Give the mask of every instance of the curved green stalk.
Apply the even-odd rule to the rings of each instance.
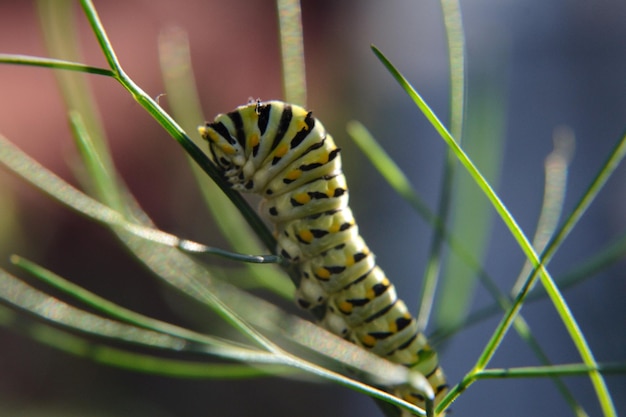
[[[545,161],[544,197],[533,241],[533,247],[539,252],[543,251],[556,229],[562,213],[563,204],[567,187],[567,181],[568,167],[572,157],[574,142],[573,133],[568,129],[562,129],[555,133],[554,142],[554,149]],[[519,292],[527,277],[532,271],[532,266],[526,261],[511,290],[512,297]]]

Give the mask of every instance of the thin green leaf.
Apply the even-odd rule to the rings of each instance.
[[[389,155],[363,124],[357,121],[350,121],[346,128],[348,133],[354,142],[391,187],[398,194],[413,207],[413,209],[433,227],[444,230],[444,225],[441,219],[429,209],[427,205],[417,194],[414,190],[408,178],[391,158]]]
[[[551,240],[542,254],[542,258],[549,261],[561,244],[566,238],[599,193],[605,184],[626,156],[626,132],[620,138],[595,177],[581,198],[572,212]],[[527,283],[532,280],[532,276],[530,276]],[[536,271],[532,273],[535,275]]]
[[[262,377],[271,374],[282,374],[294,371],[284,366],[269,364],[257,364],[253,367],[243,364],[216,364],[203,362],[178,360],[133,352],[97,343],[82,336],[72,334],[39,321],[28,322],[21,318],[18,331],[27,335],[34,340],[45,345],[58,349],[69,354],[87,359],[99,364],[116,367],[138,372],[181,378],[213,378],[217,379]]]
[[[461,10],[460,4],[458,0],[440,0],[443,15],[443,19],[447,40],[447,44],[450,73],[450,130],[455,138],[459,140],[463,137],[463,127],[465,116],[466,93],[465,82],[466,71],[465,58],[466,54],[465,45],[465,40]]]
[[[75,2],[71,0],[59,0],[54,2],[40,0],[36,3],[39,16],[39,20],[48,54],[55,57],[78,62],[84,61],[81,50],[75,13]],[[83,121],[89,130],[95,132],[104,132],[103,123],[98,114],[96,101],[93,97],[91,85],[84,74],[65,71],[55,71],[54,74],[66,107],[69,112],[80,112],[83,116]],[[104,148],[99,151],[104,155],[108,153],[108,146],[104,140],[99,140],[98,144]],[[113,163],[109,157],[100,161],[108,167],[112,167]],[[115,77],[115,73],[109,69],[111,76]]]
[[[556,230],[562,211],[565,194],[567,187],[567,179],[568,167],[572,157],[574,142],[573,132],[569,129],[561,128],[555,132],[554,141],[554,151],[546,158],[545,165],[544,198],[532,245],[538,253],[543,251]],[[526,279],[533,269],[530,263],[526,261],[511,291],[512,297],[520,291]]]
[[[281,363],[273,355],[232,344],[226,343],[217,339],[195,335],[190,331],[173,331],[177,333],[184,333],[184,337],[174,336],[109,319],[101,317],[68,304],[44,293],[26,284],[17,278],[0,269],[0,282],[3,290],[0,294],[0,298],[6,302],[41,318],[67,328],[104,338],[126,342],[154,348],[177,351],[185,351],[212,355],[220,358],[257,363]],[[155,319],[139,318],[144,323],[151,322],[151,326],[161,327],[169,331],[176,327],[165,323],[158,323]],[[191,336],[188,341],[187,336]]]
[[[557,283],[560,289],[565,289],[570,288],[577,284],[582,282],[619,261],[626,258],[626,232],[620,237],[605,246],[596,253],[586,259],[585,261],[575,265],[567,272],[561,276]],[[542,291],[536,289],[529,295],[528,300],[533,301],[545,298],[546,294]]]
[[[557,286],[563,291],[568,289],[591,278],[596,274],[626,257],[626,234],[623,234],[620,238],[602,248],[595,254],[578,264],[572,266],[569,271],[556,279]],[[499,313],[502,309],[496,302],[494,304],[481,308],[471,313],[461,322],[451,327],[438,329],[431,335],[430,340],[435,344],[439,343],[460,331],[465,330],[471,326],[482,322],[490,318]],[[545,299],[548,296],[546,292],[538,288],[534,288],[525,300],[525,304]]]
[[[492,185],[497,183],[503,151],[504,114],[502,104],[502,89],[499,82],[493,87],[493,79],[487,86],[479,84],[469,99],[469,117],[465,129],[464,150],[472,156],[474,162],[489,180]],[[467,249],[471,257],[482,264],[488,244],[493,214],[488,201],[480,196],[480,192],[476,187],[472,178],[463,171],[458,171],[455,178],[455,194],[451,212],[452,224],[451,228],[455,233],[455,239],[464,242],[471,242]],[[437,324],[443,327],[450,326],[461,321],[468,313],[477,282],[475,271],[454,251],[449,257],[446,264],[446,274],[438,297]]]
[[[39,291],[0,269],[0,286],[3,290],[0,294],[0,298],[9,303],[47,320],[84,332],[148,346],[174,350],[181,350],[186,348],[187,343],[183,339],[162,334],[100,317],[74,307]]]
[[[24,154],[0,134],[0,162],[32,184],[54,198],[84,215],[107,225],[119,227],[137,236],[165,245],[182,249],[186,251],[216,255],[239,261],[258,263],[276,263],[280,258],[274,255],[245,255],[233,253],[185,239],[181,239],[174,235],[152,228],[129,222],[122,214],[89,197],[67,183]]]
[[[626,363],[609,363],[607,364],[598,364],[596,368],[591,368],[583,364],[574,364],[552,365],[548,367],[524,367],[501,369],[486,369],[479,372],[475,375],[478,379],[507,378],[551,377],[562,376],[586,376],[592,371],[597,371],[605,375],[612,374],[621,374],[626,373]]]
[[[277,0],[281,54],[283,86],[285,101],[305,106],[307,97],[306,90],[306,81],[301,10],[299,0]]]
[[[441,0],[444,24],[446,32],[450,71],[450,128],[454,137],[461,143],[463,135],[463,128],[465,104],[465,43],[459,2],[455,0]],[[440,229],[436,229],[433,235],[422,283],[421,299],[417,316],[418,329],[424,330],[429,322],[435,298],[435,293],[440,280],[440,273],[443,262],[443,250],[445,237]],[[451,150],[448,149],[442,175],[441,190],[437,211],[442,223],[447,223],[451,204],[456,167],[456,160]],[[470,293],[460,291],[456,294],[462,294],[469,299]],[[455,300],[451,300],[447,305],[455,305]]]
[[[4,54],[0,53],[0,63],[8,64],[40,67],[81,72],[107,76],[114,76],[113,72],[111,70],[102,68],[94,67],[75,62],[68,61],[57,59],[32,56],[16,54]]]
[[[144,316],[115,304],[75,284],[44,268],[17,255],[11,256],[11,262],[49,285],[70,296],[76,300],[111,318],[153,331],[184,339],[191,342],[225,348],[232,347],[232,343],[213,337],[205,335],[174,325]]]
[[[494,191],[472,162],[454,140],[447,130],[417,92],[403,76],[399,73],[391,63],[377,48],[373,47],[373,51],[439,133],[449,147],[452,148],[461,163],[483,191],[494,207],[527,257],[538,271],[539,277],[585,364],[592,368],[597,366],[595,359],[585,338],[566,303],[548,272],[515,220]],[[503,319],[476,364],[474,371],[482,370],[492,357],[507,331],[512,324],[521,307],[529,287],[525,286],[523,293],[519,294],[513,306]],[[603,377],[598,372],[590,371],[590,377],[605,416],[615,416],[616,412],[609,392]],[[451,391],[438,406],[438,410],[445,409],[449,403],[460,393],[459,389],[464,390],[464,383],[471,381],[471,374]],[[531,287],[533,279],[529,279],[528,283]]]

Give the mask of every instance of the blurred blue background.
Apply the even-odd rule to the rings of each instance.
[[[527,234],[533,234],[543,196],[544,160],[553,148],[553,131],[565,126],[576,134],[576,151],[570,169],[564,213],[572,209],[623,132],[626,122],[626,2],[615,0],[601,2],[524,0],[462,2],[467,51],[468,120],[488,120],[477,105],[485,96],[498,97],[498,132],[504,141],[497,191]],[[409,306],[415,306],[433,229],[394,194],[349,140],[344,125],[355,118],[366,125],[404,170],[431,209],[436,207],[445,157],[444,143],[374,56],[368,45],[376,44],[409,79],[443,121],[448,119],[449,72],[441,11],[437,2],[303,1],[303,14],[309,98],[307,103],[343,149],[344,165],[351,189],[351,205],[367,242]],[[218,382],[185,381],[133,374],[103,367],[62,354],[0,328],[0,415],[194,416],[209,413],[222,416],[343,415],[381,416],[371,400],[337,386],[272,379]],[[276,13],[272,2],[222,1],[190,1],[184,2],[159,1],[95,2],[106,29],[127,72],[153,97],[163,92],[157,54],[159,32],[174,25],[188,31],[198,87],[207,119],[256,97],[268,99],[282,98]],[[177,320],[151,276],[124,253],[106,231],[45,198],[3,170],[0,185],[6,216],[14,215],[13,232],[0,246],[3,267],[9,254],[18,252],[121,304],[167,320]],[[96,76],[90,77],[119,169],[138,199],[163,229],[213,244],[215,238],[178,145],[111,80]],[[70,181],[71,137],[52,71],[0,65],[0,132],[48,167]],[[564,293],[599,362],[626,360],[626,279],[623,260]],[[454,415],[517,416],[569,415],[568,408],[548,378],[476,382],[454,405]],[[623,234],[626,229],[626,168],[620,167],[551,263],[550,270],[556,277]],[[0,5],[0,52],[46,55],[34,3],[2,1]],[[457,334],[440,349],[440,360],[452,384],[470,370],[498,322],[496,317]],[[551,303],[544,301],[523,308],[534,334],[556,364],[580,360]],[[509,291],[524,261],[523,254],[495,215],[484,265],[503,291]],[[500,367],[535,365],[538,361],[515,333],[510,332],[490,365]],[[591,416],[601,413],[587,377],[566,378],[566,383]],[[79,17],[86,63],[106,66],[83,17]],[[606,376],[618,410],[626,413],[626,375]],[[491,298],[479,287],[471,308],[490,304]]]

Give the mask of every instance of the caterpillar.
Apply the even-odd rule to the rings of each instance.
[[[226,114],[219,114],[214,121],[198,128],[201,136],[208,141],[210,156],[232,188],[238,191],[259,194],[262,198],[260,210],[275,226],[278,253],[296,267],[300,275],[300,283],[296,291],[296,301],[302,308],[321,313],[320,326],[380,356],[419,371],[427,378],[435,393],[435,403],[441,400],[447,391],[446,379],[439,365],[436,352],[432,350],[423,334],[418,332],[416,320],[409,312],[404,302],[398,298],[395,289],[375,260],[360,234],[348,202],[348,189],[342,167],[339,149],[320,121],[313,117],[312,113],[299,106],[278,101],[256,102],[241,106]],[[423,395],[407,386],[394,387],[394,393],[407,401],[423,408],[425,401]]]

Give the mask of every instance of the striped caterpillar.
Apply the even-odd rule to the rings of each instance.
[[[360,235],[348,203],[348,191],[338,148],[321,123],[302,107],[278,101],[262,102],[257,101],[240,107],[229,113],[218,115],[214,121],[198,128],[200,133],[209,143],[210,156],[235,191],[256,193],[263,198],[260,210],[275,225],[278,253],[297,267],[302,279],[296,293],[296,301],[302,308],[324,312],[319,324],[332,332],[380,356],[418,371],[427,378],[435,393],[435,402],[441,401],[447,390],[445,377],[439,366],[436,352],[431,349],[424,335],[417,330],[417,324],[403,301],[398,299],[394,286],[388,280]],[[425,402],[422,394],[405,385],[394,388],[394,393],[405,400],[423,408]]]

